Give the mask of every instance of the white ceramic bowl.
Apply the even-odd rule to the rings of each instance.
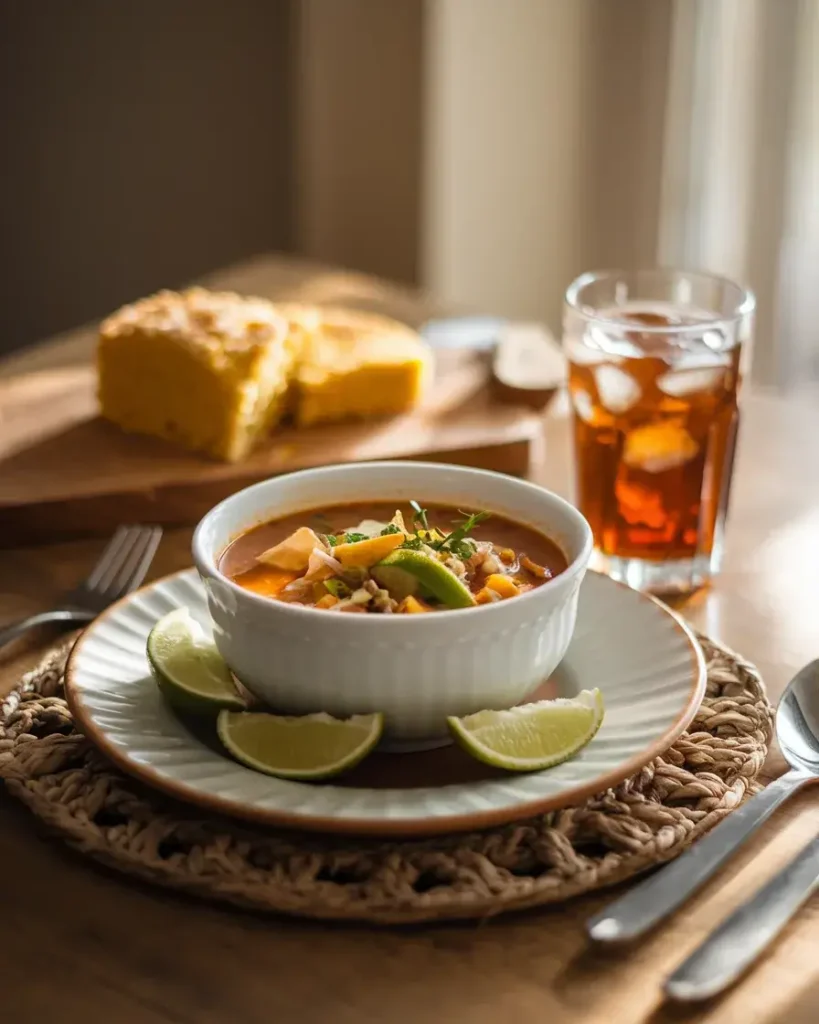
[[[593,548],[590,528],[580,513],[563,499],[533,484],[499,474],[455,466],[409,462],[370,462],[301,471],[259,483],[224,500],[202,519],[193,538],[193,557],[206,589],[216,642],[227,663],[250,691],[279,711],[298,714],[322,711],[338,716],[382,710],[386,717],[387,737],[394,742],[436,741],[446,736],[445,718],[489,708],[506,708],[524,700],[557,667],[569,644],[575,624],[578,593]],[[460,507],[484,508],[540,530],[560,545],[570,563],[566,572],[518,598],[479,607],[413,616],[347,616],[275,601],[244,590],[221,574],[216,564],[224,548],[240,533],[261,522],[325,505],[362,501],[406,501],[413,498]]]

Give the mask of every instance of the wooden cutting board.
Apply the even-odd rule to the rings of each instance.
[[[451,462],[524,475],[529,465],[531,444],[541,435],[542,420],[535,412],[493,399],[488,386],[489,366],[481,357],[461,352],[444,352],[439,355],[435,382],[423,407],[409,415],[376,422],[300,429],[284,428],[248,459],[238,464],[218,463],[158,440],[125,434],[96,415],[95,373],[91,366],[69,367],[0,379],[0,548],[110,533],[119,523],[141,521],[169,526],[194,524],[214,503],[248,484],[295,469],[342,462],[401,458]]]

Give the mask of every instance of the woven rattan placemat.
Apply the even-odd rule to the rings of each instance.
[[[70,846],[105,864],[150,882],[241,906],[318,918],[394,923],[485,917],[509,910],[554,902],[621,881],[674,856],[729,812],[753,789],[771,737],[772,711],[757,669],[717,643],[700,637],[708,665],[707,693],[691,727],[667,752],[624,783],[576,807],[481,832],[410,841],[353,840],[265,829],[222,818],[208,817],[144,787],[112,766],[75,728],[63,695],[62,677],[68,646],[52,651],[5,700],[0,713],[0,773],[9,791]]]

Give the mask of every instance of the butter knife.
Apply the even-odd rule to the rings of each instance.
[[[737,981],[784,928],[788,922],[819,886],[819,837],[817,837],[754,896],[740,907],[702,943],[667,980],[664,987],[668,997],[678,1002],[695,1002],[713,997]]]

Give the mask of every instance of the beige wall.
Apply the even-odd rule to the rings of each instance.
[[[557,308],[555,282],[562,282],[584,263],[584,192],[581,178],[590,142],[582,126],[588,83],[588,41],[591,33],[590,4],[585,0],[567,4],[560,0],[509,0],[501,5],[491,0],[438,0],[429,6],[426,33],[427,60],[425,193],[423,278],[426,285],[452,301],[507,315],[553,319]]]
[[[819,380],[819,207],[819,3],[803,0],[797,11],[794,67],[795,100],[792,107],[787,144],[790,161],[786,183],[786,199],[783,220],[784,241],[779,266],[780,295],[778,327],[782,334],[783,368],[780,375],[790,384],[805,379]]]
[[[422,142],[422,46],[423,0],[299,0],[299,46],[296,79],[297,138],[296,232],[299,251],[314,258],[408,282],[417,280],[420,197],[420,157]]]
[[[618,4],[587,0],[437,0],[429,5],[426,29],[427,77],[423,281],[452,301],[509,315],[539,319],[558,329],[563,288],[577,273],[594,266],[654,261],[662,142],[664,60],[668,48],[668,0],[618,0]]]
[[[0,352],[102,315],[124,301],[164,285],[174,285],[243,256],[291,244],[290,5],[287,0],[43,0],[27,3],[20,0],[0,5],[0,64],[2,71],[3,191],[0,204],[3,256]]]

